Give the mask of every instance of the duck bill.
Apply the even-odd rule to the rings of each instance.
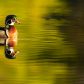
[[[17,54],[21,52],[18,50],[19,51],[15,51],[15,54]]]
[[[16,19],[15,23],[19,23],[19,24],[21,23],[17,20]]]

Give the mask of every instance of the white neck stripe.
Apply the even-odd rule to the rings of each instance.
[[[14,22],[10,23],[12,24],[7,24],[10,25],[14,25]]]

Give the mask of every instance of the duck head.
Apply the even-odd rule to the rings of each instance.
[[[14,25],[14,23],[19,23],[19,24],[21,23],[17,20],[17,16],[15,15],[8,15],[5,20],[5,27],[8,25]]]

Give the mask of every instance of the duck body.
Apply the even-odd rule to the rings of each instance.
[[[0,28],[0,38],[16,38],[18,34],[17,31],[17,29],[13,26],[9,26],[9,28],[1,27]]]
[[[15,27],[14,28],[14,24],[13,26],[9,26],[8,30],[7,28],[6,31],[6,35],[10,38],[16,38],[18,34],[17,35],[17,31]]]

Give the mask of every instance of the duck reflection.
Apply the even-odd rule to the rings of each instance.
[[[19,51],[14,51],[14,47],[16,47],[17,43],[17,38],[7,38],[5,42],[5,54],[6,58],[13,59],[14,59],[18,56],[16,55],[21,51],[17,50]]]
[[[7,39],[3,38],[0,38],[0,46],[3,46],[4,44],[5,56],[6,58],[10,59],[14,59],[18,56],[17,55],[20,51],[19,50],[17,51],[14,50],[15,46],[16,48],[17,42],[17,38],[5,38]]]

